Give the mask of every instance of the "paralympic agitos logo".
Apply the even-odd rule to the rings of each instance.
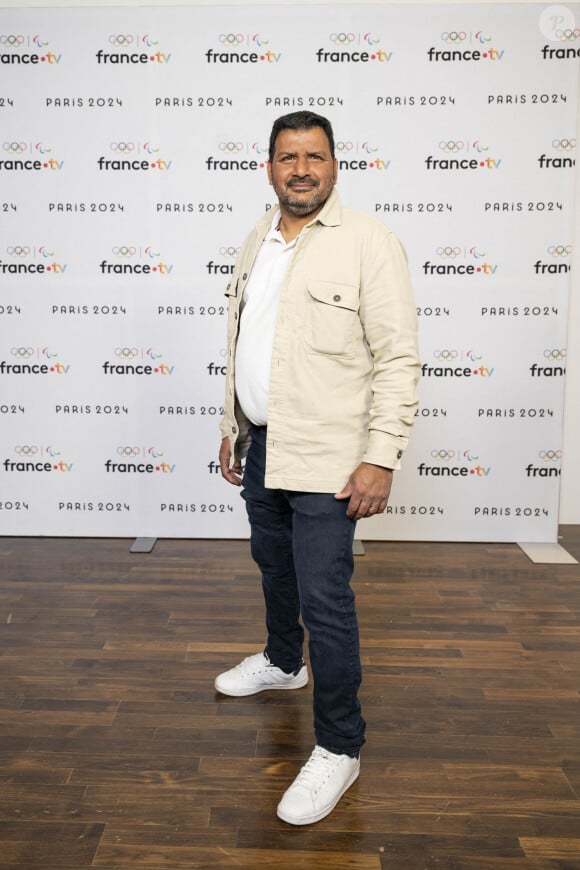
[[[112,157],[99,156],[97,160],[97,166],[100,171],[157,171],[162,172],[172,169],[173,161],[161,156],[160,149],[157,145],[149,141],[142,143],[131,140],[115,140],[109,144],[108,149]]]
[[[320,48],[314,53],[318,63],[384,63],[390,61],[394,53],[390,50],[386,50],[381,44],[381,37],[371,32],[361,33],[334,31],[328,37],[331,48]]]
[[[64,56],[49,48],[50,42],[38,33],[33,35],[18,33],[11,34],[0,34],[0,64],[16,66],[23,65],[28,66],[42,64],[46,67],[53,67],[59,64]]]
[[[53,151],[52,146],[43,141],[32,142],[23,140],[14,139],[2,141],[0,159],[0,171],[40,171],[44,170],[59,171],[63,168],[64,160],[59,160]]]
[[[228,64],[232,65],[245,64],[278,64],[282,56],[282,52],[276,52],[267,37],[260,33],[222,32],[217,36],[218,51],[210,47],[205,53],[206,62],[210,64]]]
[[[105,51],[100,48],[96,54],[97,64],[120,65],[146,65],[150,64],[167,65],[171,60],[174,54],[166,49],[162,51],[158,40],[151,34],[140,35],[119,33],[108,35],[106,43],[109,50]]]

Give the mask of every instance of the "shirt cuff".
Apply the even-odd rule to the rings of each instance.
[[[366,451],[361,461],[390,469],[397,470],[401,468],[401,460],[407,443],[407,439],[377,430],[371,430],[369,433],[369,439]]]

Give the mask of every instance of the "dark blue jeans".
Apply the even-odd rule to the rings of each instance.
[[[317,744],[331,751],[356,756],[364,741],[365,723],[362,717],[357,693],[361,680],[358,626],[353,592],[350,585],[354,565],[352,547],[355,523],[346,516],[348,500],[335,501],[333,493],[314,493],[264,488],[266,428],[251,427],[252,441],[245,465],[242,496],[245,500],[251,528],[251,553],[261,571],[266,610],[267,642],[265,650],[271,662],[286,671],[296,668],[301,661],[304,632],[299,620],[301,616],[309,635],[309,654],[314,683],[314,725]]]

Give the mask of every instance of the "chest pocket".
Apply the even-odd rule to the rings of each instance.
[[[355,341],[360,325],[357,314],[359,306],[359,286],[323,281],[309,281],[308,286],[307,311],[305,329],[305,339],[308,352],[340,356],[344,358],[354,357]]]

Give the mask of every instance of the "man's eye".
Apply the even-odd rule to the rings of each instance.
[[[295,158],[291,155],[286,155],[282,157],[281,156],[280,161],[284,163],[288,163],[292,162]]]

